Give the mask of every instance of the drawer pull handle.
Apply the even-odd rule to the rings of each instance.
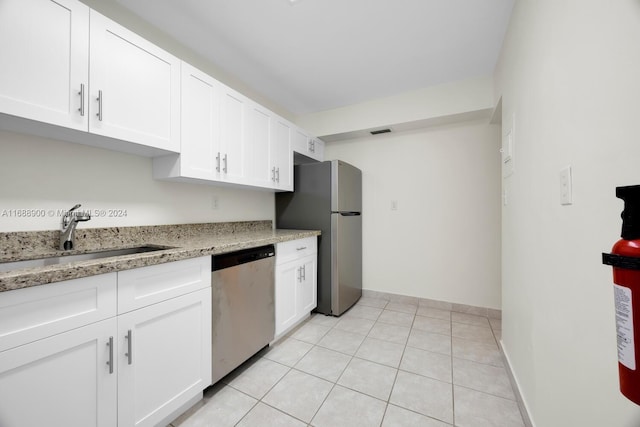
[[[109,358],[106,364],[109,366],[109,374],[113,374],[114,369],[113,364],[113,337],[112,335],[107,343],[108,348],[109,346]]]
[[[96,115],[97,115],[99,121],[102,121],[103,119],[103,109],[102,111],[103,103],[103,97],[102,90],[99,90],[98,93],[97,101],[98,103],[98,111]]]
[[[125,353],[125,357],[126,356],[128,360],[128,364],[131,365],[132,363],[132,331],[128,330],[127,334],[124,339],[127,339],[127,353]]]
[[[307,247],[305,246],[301,247],[296,248],[297,251],[299,251],[307,249]]]
[[[85,85],[81,83],[80,88],[80,92],[79,90],[78,94],[80,97],[80,108],[77,110],[79,111],[81,116],[85,116],[85,100],[84,102],[85,96]]]

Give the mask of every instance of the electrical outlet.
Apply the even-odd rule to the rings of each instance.
[[[398,201],[396,200],[391,200],[391,210],[394,211],[398,210]]]
[[[211,209],[214,210],[218,210],[219,208],[219,199],[217,195],[212,195],[211,202]]]

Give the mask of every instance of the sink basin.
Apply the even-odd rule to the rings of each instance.
[[[0,272],[5,272],[18,269],[38,267],[98,259],[134,254],[170,249],[169,247],[147,246],[128,248],[124,249],[103,251],[73,255],[66,255],[51,257],[11,262],[0,263]]]

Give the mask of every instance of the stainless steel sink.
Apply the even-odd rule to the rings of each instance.
[[[11,262],[0,263],[0,272],[4,272],[21,269],[69,263],[74,262],[92,260],[127,255],[170,249],[170,247],[148,246],[137,247],[115,250],[104,251],[80,254],[76,255],[67,255]]]

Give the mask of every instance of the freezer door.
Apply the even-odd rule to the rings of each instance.
[[[338,316],[356,303],[362,294],[362,216],[358,214],[342,214],[336,213],[332,215],[331,246],[331,277],[331,310],[333,315]]]
[[[331,161],[332,177],[332,193],[331,208],[332,212],[362,212],[362,172],[357,168],[347,163],[337,160]]]

